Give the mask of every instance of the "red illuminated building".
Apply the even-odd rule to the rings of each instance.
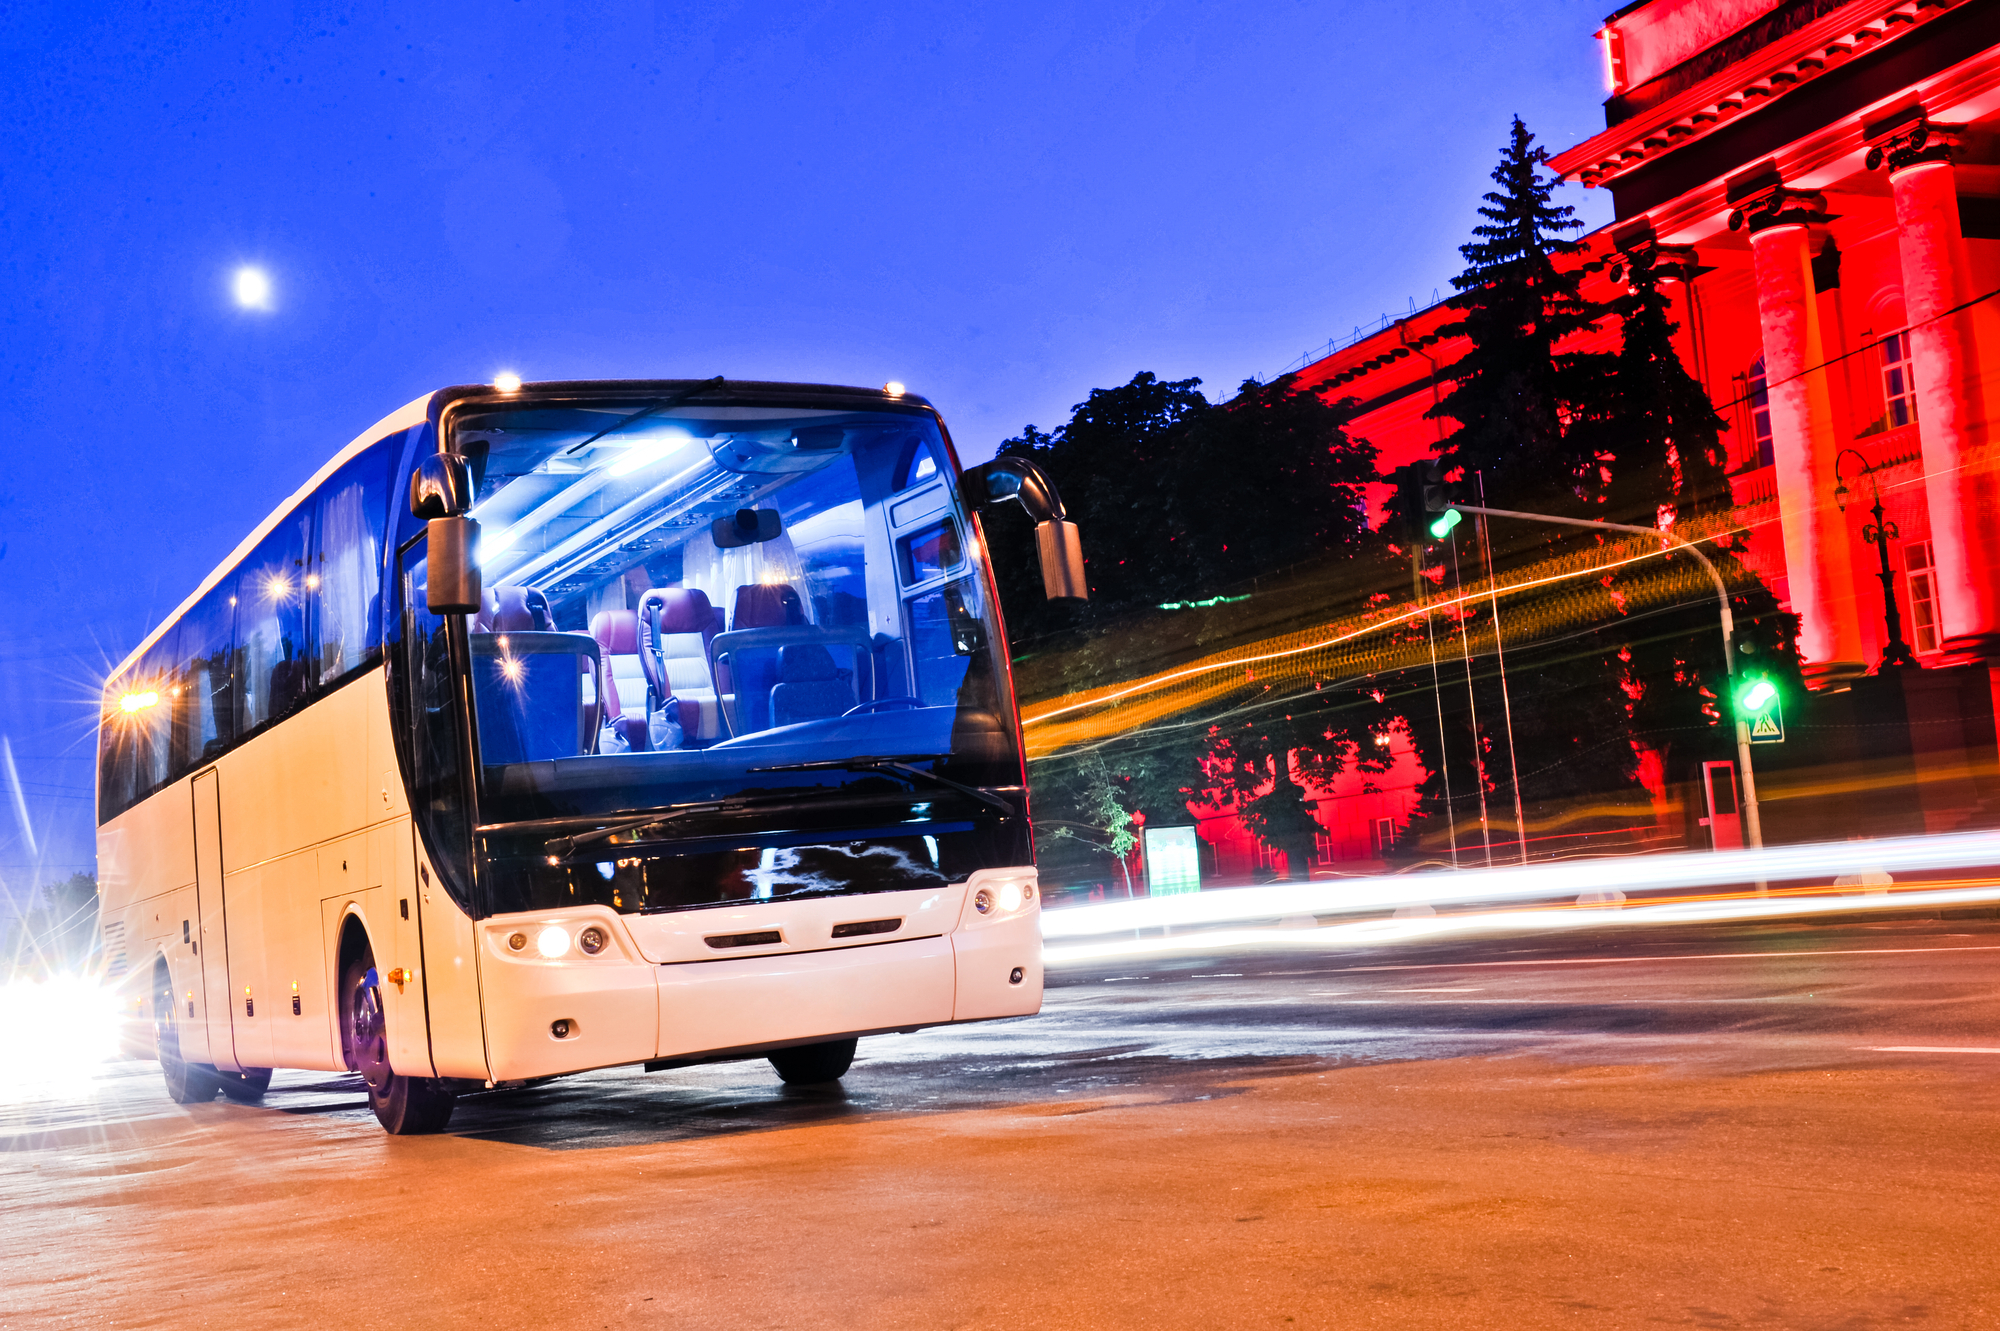
[[[1551,159],[1562,178],[1611,192],[1617,221],[1583,239],[1587,297],[1612,299],[1625,252],[1649,247],[1671,271],[1679,354],[1729,423],[1730,476],[1751,564],[1800,623],[1800,652],[1818,700],[1903,713],[1905,767],[1961,773],[1929,782],[1902,827],[1940,831],[1982,816],[1978,788],[1961,774],[1991,745],[1991,670],[2000,654],[2000,513],[1991,404],[2000,392],[2000,298],[1980,299],[2000,289],[2000,0],[1643,0],[1610,17],[1598,34],[1610,86],[1605,131]],[[1456,315],[1439,304],[1394,321],[1305,367],[1300,378],[1360,404],[1349,431],[1378,445],[1384,470],[1431,453],[1450,425],[1424,417],[1444,391],[1437,371],[1464,353],[1463,342],[1439,333]],[[1380,794],[1325,792],[1319,806],[1330,862],[1366,857],[1385,817],[1401,818],[1414,798],[1405,775]],[[1871,677],[1888,647],[1876,550],[1862,539],[1875,484],[1898,536],[1888,544],[1903,637],[1927,671]],[[1578,347],[1614,348],[1616,319]],[[1208,834],[1218,844],[1242,839],[1218,826]],[[1687,845],[1706,838],[1680,818]]]

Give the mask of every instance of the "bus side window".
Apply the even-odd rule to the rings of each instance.
[[[316,684],[330,684],[370,660],[382,641],[381,592],[382,544],[387,525],[390,471],[406,433],[400,431],[358,454],[319,489],[313,526],[314,549],[308,590],[315,604]]]
[[[319,578],[306,567],[310,505],[304,505],[269,532],[241,567],[238,591],[237,643],[241,670],[245,731],[285,715],[311,697],[317,682],[309,665],[313,654],[309,611],[316,598],[310,595]]]
[[[240,716],[237,698],[234,637],[236,577],[228,574],[188,612],[174,630],[177,639],[175,657],[180,675],[177,681],[174,771],[177,778],[202,766],[224,752],[234,741]]]

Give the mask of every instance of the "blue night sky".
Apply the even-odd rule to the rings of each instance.
[[[1513,112],[1555,150],[1601,129],[1601,75],[1592,34],[1609,0],[1226,5],[1153,0],[1134,5],[618,3],[117,5],[21,0],[0,9],[0,290],[11,426],[0,471],[0,720],[23,796],[0,767],[0,884],[15,891],[93,864],[93,725],[101,676],[268,512],[354,434],[420,393],[511,369],[528,378],[709,376],[907,385],[938,403],[969,461],[1031,422],[1053,428],[1086,392],[1149,369],[1221,392],[1447,284]],[[231,274],[249,262],[271,273],[271,309],[245,312],[230,299]],[[1608,199],[1575,191],[1586,222],[1608,220]]]

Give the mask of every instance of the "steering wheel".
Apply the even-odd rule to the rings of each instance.
[[[911,696],[902,696],[879,698],[861,704],[841,714],[843,718],[869,713],[881,708],[900,706],[915,709],[926,706],[921,699]]]

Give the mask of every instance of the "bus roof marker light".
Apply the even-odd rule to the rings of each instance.
[[[888,397],[901,397],[907,392],[906,387],[902,382],[891,380],[884,384],[883,391]]]
[[[512,394],[518,392],[523,384],[519,375],[510,371],[504,371],[497,374],[493,380],[493,387],[503,394]]]

